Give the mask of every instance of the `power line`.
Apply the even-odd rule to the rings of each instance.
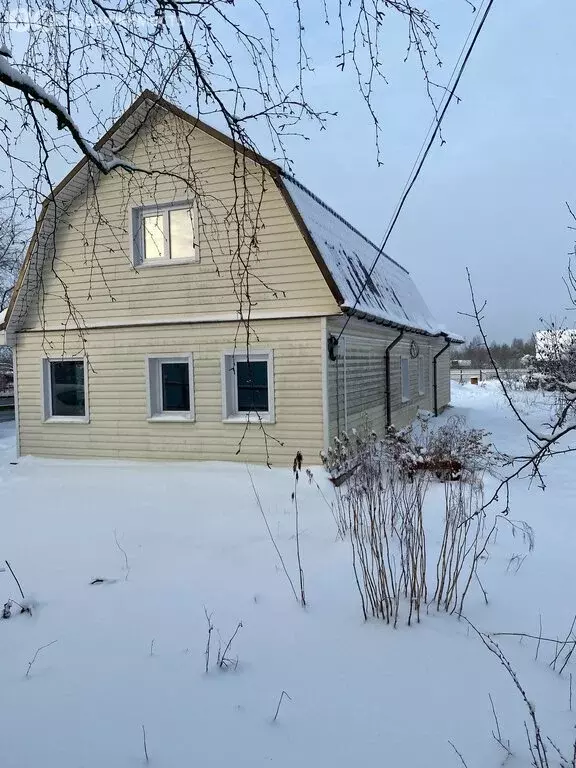
[[[459,58],[460,63],[453,85],[447,92],[446,98],[439,114],[433,121],[434,128],[426,143],[424,151],[420,150],[420,160],[416,159],[413,169],[416,167],[405,187],[377,254],[367,274],[343,327],[337,337],[338,341],[344,332],[353,312],[356,308],[360,299],[385,248],[402,210],[407,198],[419,176],[427,157],[440,130],[442,122],[453,98],[458,85],[495,0],[488,0],[488,3],[472,37],[471,41],[462,59],[462,52]],[[473,26],[467,38],[469,41],[472,34]]]
[[[478,9],[478,13],[474,15],[474,19],[467,36],[463,44],[458,57],[453,67],[448,81],[443,92],[438,108],[435,111],[435,115],[422,142],[421,146],[412,166],[397,204],[388,225],[388,228],[400,204],[400,201],[409,184],[413,174],[424,151],[430,136],[436,126],[438,119],[438,115],[442,108],[445,100],[452,89],[452,84],[459,66],[465,54],[469,40],[472,36],[477,22],[481,15],[482,10],[485,4],[489,0],[482,0]]]

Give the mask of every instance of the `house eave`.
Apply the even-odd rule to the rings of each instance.
[[[460,344],[464,343],[464,339],[454,334],[448,333],[444,331],[439,331],[435,333],[416,327],[391,321],[381,317],[353,308],[342,306],[341,309],[344,314],[355,317],[359,319],[396,329],[433,338],[444,338],[455,344]]]

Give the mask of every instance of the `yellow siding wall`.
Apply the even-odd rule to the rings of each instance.
[[[360,429],[366,425],[381,436],[386,428],[386,387],[385,356],[386,348],[398,335],[399,331],[379,325],[352,319],[338,342],[338,362],[328,361],[328,390],[329,436],[330,440],[342,430]],[[444,345],[444,339],[406,333],[403,338],[391,351],[390,360],[391,368],[390,372],[392,423],[397,427],[404,426],[414,419],[419,409],[434,411],[433,380],[433,357]],[[438,381],[439,405],[442,410],[450,400],[449,353],[445,351],[438,360]],[[401,390],[401,357],[409,358],[410,374],[410,401],[403,404]],[[424,394],[419,394],[418,360],[410,357],[410,347],[412,340],[417,343],[420,355],[425,361]],[[331,318],[328,322],[327,333],[337,335],[343,326],[343,318]]]
[[[41,361],[45,356],[82,355],[84,347],[72,331],[66,334],[26,332],[18,334],[17,349],[18,396],[21,453],[57,457],[103,457],[114,458],[232,460],[290,465],[297,450],[301,450],[307,463],[316,463],[323,443],[322,396],[322,324],[318,317],[303,320],[261,321],[253,323],[254,337],[251,350],[272,349],[274,354],[276,424],[265,425],[266,435],[258,424],[249,424],[239,454],[235,453],[247,425],[222,423],[221,353],[232,348],[237,325],[233,323],[188,324],[167,326],[97,330],[87,332],[85,346],[91,368],[88,377],[90,424],[42,422]],[[194,423],[148,422],[145,355],[193,353],[196,419]]]
[[[55,235],[55,259],[49,254],[44,271],[39,303],[32,298],[24,327],[58,329],[66,323],[68,328],[142,319],[184,318],[237,311],[241,303],[246,314],[249,294],[253,313],[269,312],[294,314],[332,312],[339,310],[284,200],[267,170],[251,162],[236,158],[230,147],[172,114],[164,113],[149,121],[123,154],[137,166],[173,173],[184,178],[167,175],[118,172],[97,179],[86,192],[77,197],[61,217]],[[129,206],[183,200],[194,199],[198,212],[198,263],[132,267]],[[20,295],[31,294],[35,278],[32,270]],[[246,267],[240,265],[239,253]]]

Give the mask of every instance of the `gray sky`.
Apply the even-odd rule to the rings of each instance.
[[[479,297],[487,299],[486,324],[491,339],[508,340],[516,335],[527,336],[538,327],[539,317],[570,318],[562,276],[572,244],[565,201],[575,202],[574,161],[576,154],[576,56],[574,52],[575,0],[497,0],[459,86],[460,104],[453,102],[445,121],[444,146],[433,149],[386,250],[408,268],[432,310],[449,329],[471,336],[474,331],[471,321],[456,314],[470,308],[465,269],[469,265]],[[406,40],[398,25],[390,30],[389,85],[381,91],[383,166],[376,168],[372,126],[360,100],[351,94],[353,85],[334,68],[331,58],[322,62],[322,47],[312,50],[317,65],[312,93],[340,112],[325,132],[313,134],[310,141],[292,144],[296,176],[379,244],[432,117],[417,66],[401,64]],[[429,0],[428,7],[441,24],[439,39],[444,66],[438,77],[448,78],[473,18],[464,0]]]

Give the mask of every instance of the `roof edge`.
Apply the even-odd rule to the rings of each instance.
[[[334,209],[326,203],[302,183],[290,174],[282,170],[280,172],[282,176],[301,189],[326,210],[348,227],[352,231],[363,239],[367,243],[373,247],[376,251],[409,275],[409,271],[401,264],[391,257],[371,240]]]
[[[341,308],[344,314],[355,317],[358,319],[401,330],[416,334],[434,338],[439,338],[443,337],[451,343],[458,344],[464,343],[464,339],[455,334],[440,330],[436,333],[412,326],[388,320],[354,308],[343,306]]]
[[[320,271],[338,306],[341,307],[345,301],[335,280],[321,254],[319,249],[306,224],[298,207],[294,201],[284,182],[285,173],[281,172],[273,173],[272,176],[298,227]]]

